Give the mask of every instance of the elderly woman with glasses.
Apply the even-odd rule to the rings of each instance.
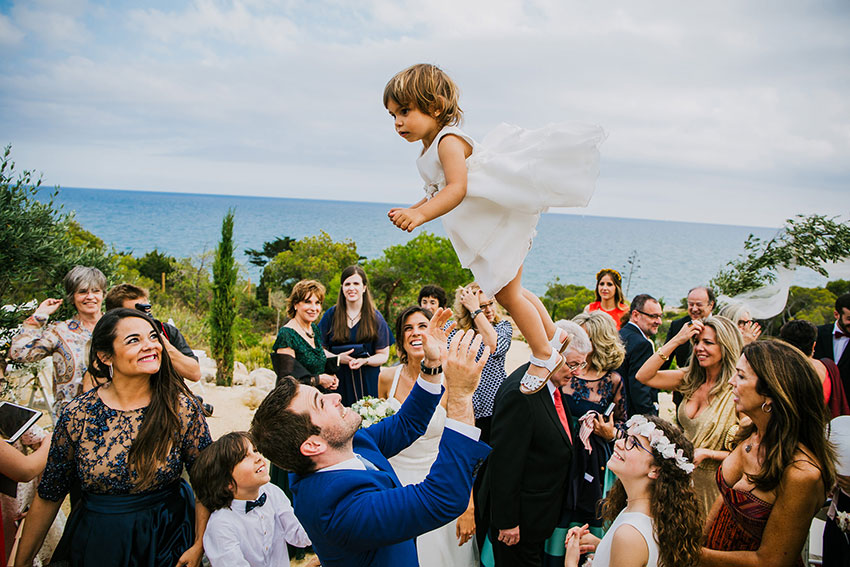
[[[715,480],[717,467],[729,454],[738,425],[735,401],[730,382],[743,346],[742,336],[737,327],[731,320],[720,316],[710,316],[702,320],[694,320],[684,326],[673,338],[660,348],[644,364],[636,375],[638,381],[653,388],[679,391],[683,396],[683,401],[679,404],[676,415],[677,421],[695,448],[694,463],[697,467],[693,475],[694,486],[702,504],[703,511],[706,515],[719,494]],[[689,341],[693,343],[693,353],[688,367],[671,370],[661,370],[661,365],[671,357],[677,348]]]

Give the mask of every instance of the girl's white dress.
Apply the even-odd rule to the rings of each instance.
[[[621,512],[612,524],[598,545],[592,563],[592,567],[613,567],[610,562],[612,541],[617,528],[623,525],[631,525],[640,532],[647,544],[649,554],[646,567],[657,567],[659,547],[654,535],[654,531],[651,518],[642,513],[632,512]]]
[[[472,271],[477,282],[487,296],[491,297],[515,277],[530,248],[540,214],[550,207],[585,207],[592,196],[599,169],[599,147],[606,135],[599,126],[558,122],[536,130],[526,130],[502,123],[479,144],[457,127],[447,126],[440,131],[433,142],[417,160],[417,166],[424,181],[426,194],[429,199],[446,185],[445,175],[438,154],[439,141],[447,134],[458,135],[472,146],[473,152],[467,160],[468,177],[466,197],[456,208],[443,216],[443,224],[462,265]]]
[[[388,460],[403,485],[416,484],[424,480],[437,457],[440,441],[446,418],[446,410],[438,404],[425,433],[411,445]],[[456,519],[447,524],[417,537],[417,553],[421,567],[473,567],[477,565],[477,551],[474,537],[460,547],[456,535]],[[388,403],[397,411],[401,408],[401,402],[394,397],[402,368],[400,364],[396,370],[393,382],[388,395]]]

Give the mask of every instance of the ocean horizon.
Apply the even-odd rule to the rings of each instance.
[[[236,258],[243,266],[245,275],[256,283],[262,271],[249,263],[244,249],[262,249],[262,243],[283,235],[298,239],[325,231],[335,240],[354,239],[359,254],[369,259],[376,258],[389,246],[405,243],[424,230],[445,237],[441,221],[435,220],[408,234],[394,227],[385,214],[395,204],[383,203],[148,191],[60,187],[54,202],[73,212],[78,222],[118,251],[140,256],[154,249],[178,258],[193,256],[215,249],[220,236],[221,220],[229,208],[235,209],[234,235]],[[645,292],[676,305],[692,286],[707,283],[724,265],[744,251],[743,244],[749,234],[770,239],[778,229],[664,220],[652,220],[591,216],[562,212],[542,214],[533,246],[526,260],[523,278],[524,286],[540,296],[557,276],[561,282],[593,288],[597,270],[610,267],[621,271],[628,297]],[[814,272],[799,270],[794,284],[809,286],[823,285],[826,280]],[[53,189],[43,187],[38,196],[46,199]],[[629,260],[633,255],[635,262],[630,274]]]

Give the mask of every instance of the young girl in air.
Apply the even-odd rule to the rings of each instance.
[[[593,192],[599,161],[598,146],[606,136],[599,126],[560,123],[529,131],[502,123],[479,144],[457,127],[463,114],[458,104],[458,88],[451,78],[433,64],[418,64],[398,73],[386,85],[382,101],[394,120],[396,132],[409,142],[421,141],[424,148],[416,163],[425,183],[426,197],[408,208],[392,208],[388,214],[393,223],[402,230],[411,231],[424,223],[440,217],[462,265],[471,270],[485,295],[493,297],[508,310],[531,348],[530,366],[521,381],[521,390],[527,394],[536,393],[565,361],[561,353],[566,347],[566,334],[556,328],[546,309],[535,295],[522,287],[521,279],[523,262],[530,248],[540,214],[551,206],[586,206]]]

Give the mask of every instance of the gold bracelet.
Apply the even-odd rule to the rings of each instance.
[[[659,348],[659,350],[655,353],[665,362],[669,361],[669,357],[662,353]]]

